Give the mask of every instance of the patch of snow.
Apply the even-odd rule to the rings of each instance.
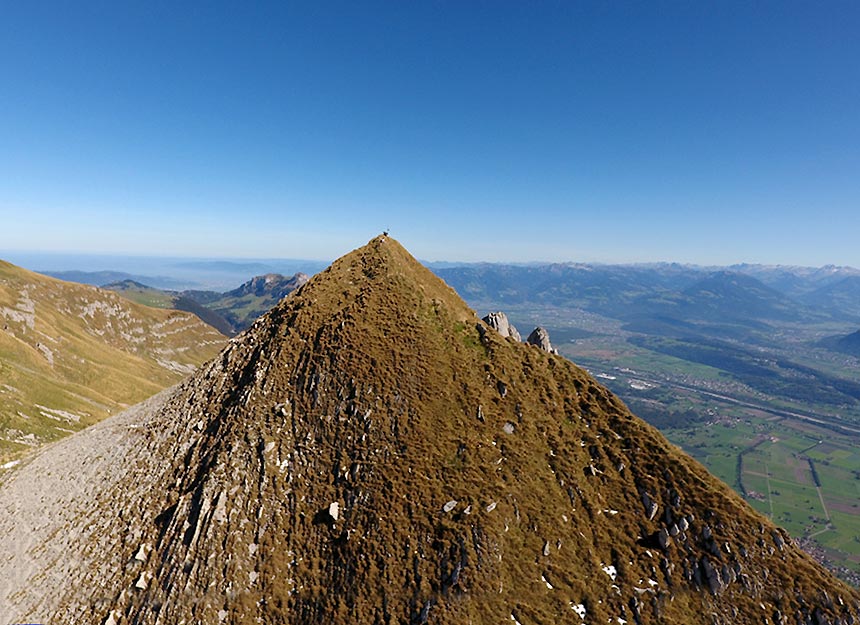
[[[579,615],[580,618],[584,620],[586,615],[586,608],[583,603],[578,604],[570,603],[570,607],[575,613]]]

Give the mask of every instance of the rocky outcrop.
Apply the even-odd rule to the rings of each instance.
[[[544,328],[539,326],[535,328],[525,341],[528,343],[537,346],[541,349],[549,353],[558,354],[558,352],[551,344],[548,331]]]
[[[506,338],[510,337],[519,342],[522,341],[521,335],[509,320],[504,312],[499,311],[497,312],[492,312],[483,318],[483,321],[498,332],[502,337]]]

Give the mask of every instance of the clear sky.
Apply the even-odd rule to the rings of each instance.
[[[108,252],[180,256],[334,258],[387,228],[416,255],[427,260],[532,260],[738,262],[860,265],[860,2],[610,2],[399,1],[385,2],[109,2],[4,2],[0,24],[0,249]]]

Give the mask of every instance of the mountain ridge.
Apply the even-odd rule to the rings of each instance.
[[[47,450],[7,476],[0,487],[0,501],[19,496],[36,479],[57,495],[0,512],[0,566],[0,597],[15,603],[3,617],[118,624],[192,621],[204,623],[422,623],[574,622],[688,623],[706,616],[710,623],[848,623],[860,614],[860,594],[834,579],[791,544],[786,535],[625,408],[621,402],[573,363],[532,346],[505,339],[478,319],[454,291],[413,259],[397,242],[382,235],[342,258],[281,302],[200,371],[173,390],[62,443],[62,453]],[[73,481],[54,465],[75,455],[83,460],[82,475]],[[33,573],[65,584],[31,584]],[[116,456],[102,451],[113,440]],[[55,538],[40,547],[39,536]]]

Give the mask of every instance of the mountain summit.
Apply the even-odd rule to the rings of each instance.
[[[860,617],[860,597],[793,546],[787,536],[626,408],[610,393],[567,359],[503,337],[479,320],[451,289],[417,262],[394,240],[381,235],[333,264],[279,304],[183,384],[38,454],[0,480],[0,620],[110,625],[169,623],[411,623],[670,623],[848,624]]]

